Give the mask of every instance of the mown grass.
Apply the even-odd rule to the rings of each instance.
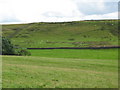
[[[118,65],[117,54],[118,54],[117,50],[113,49],[109,50],[29,50],[32,52],[32,56],[3,56],[3,88],[117,88],[118,86]]]

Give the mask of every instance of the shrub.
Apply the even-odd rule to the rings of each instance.
[[[27,56],[31,55],[30,52],[29,53],[26,49],[22,49],[19,47],[20,48],[15,48],[15,47],[11,42],[10,40],[4,37],[2,37],[2,55],[16,55],[23,56]]]
[[[106,29],[105,28],[103,25],[101,28],[102,31]]]
[[[30,52],[25,49],[19,49],[18,51],[17,49],[16,55],[23,56],[30,56],[32,54]]]
[[[11,41],[8,39],[4,37],[2,37],[2,54],[5,55],[14,55],[15,53],[15,51],[12,43],[11,45]]]
[[[73,41],[76,39],[73,38],[71,38],[67,40]]]

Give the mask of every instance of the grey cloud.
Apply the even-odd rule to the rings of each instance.
[[[95,3],[97,2],[93,2],[93,5],[89,4],[92,2],[88,3],[83,3],[83,6],[80,1],[79,3],[78,1],[77,6],[79,10],[80,11],[85,14],[87,15],[100,14],[105,14],[114,12],[118,11],[118,3],[116,2],[104,2],[104,4],[105,8],[103,10],[99,10],[99,7],[98,9],[96,4]]]
[[[18,22],[22,22],[18,19],[13,17],[12,18],[10,17],[7,17],[3,18],[1,21],[0,19],[0,23],[5,23]]]

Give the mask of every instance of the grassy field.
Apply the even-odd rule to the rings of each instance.
[[[52,50],[28,50],[30,51],[32,55],[30,56],[2,56],[3,60],[3,88],[117,88],[118,86],[118,49],[99,49],[101,50],[93,49],[95,50],[87,49],[65,49],[54,49]],[[3,25],[2,28],[2,35],[9,38],[16,47],[29,48],[36,48],[59,47],[87,47],[110,46],[118,46],[118,35],[120,35],[120,33],[118,33],[118,20],[101,20],[99,21],[79,21],[69,22],[47,23],[42,22],[38,23],[23,24]]]
[[[4,25],[2,26],[3,30],[3,36],[5,36],[11,39],[13,44],[14,44],[17,46],[25,47],[30,48],[30,47],[34,48],[49,47],[81,47],[100,46],[110,46],[118,45],[118,34],[119,36],[118,29],[118,20],[107,20],[103,21],[78,21],[70,22],[52,23],[36,23],[28,24]]]
[[[118,86],[118,50],[116,49],[111,49],[107,50],[29,50],[32,54],[32,56],[3,56],[3,88],[117,88]]]
[[[101,50],[93,49],[95,50],[91,49],[66,49],[68,50],[64,49],[59,50],[61,49],[54,49],[52,50],[29,50],[32,54],[32,56],[37,56],[46,57],[50,57],[55,58],[53,57],[58,58],[71,58],[75,59],[73,58],[86,59],[118,59],[118,49],[99,49]]]

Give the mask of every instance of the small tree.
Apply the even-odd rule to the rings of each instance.
[[[30,52],[25,49],[23,49],[19,47],[20,48],[15,48],[15,47],[11,42],[10,40],[4,37],[2,37],[2,55],[13,55],[26,56],[30,56],[32,54]]]
[[[2,54],[5,55],[14,55],[15,53],[15,51],[12,44],[11,44],[10,40],[4,37],[2,37]]]

